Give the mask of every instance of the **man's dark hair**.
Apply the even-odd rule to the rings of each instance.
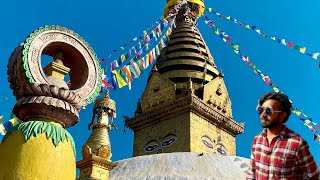
[[[259,103],[260,106],[266,101],[270,99],[275,100],[277,100],[280,104],[280,110],[287,113],[287,117],[284,119],[284,123],[287,122],[288,119],[291,114],[291,111],[292,105],[287,95],[284,94],[279,92],[270,92],[265,94],[260,98]]]

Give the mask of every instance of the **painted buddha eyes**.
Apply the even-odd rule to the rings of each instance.
[[[167,147],[174,143],[175,142],[177,138],[176,135],[173,134],[170,134],[166,135],[163,139],[163,141],[161,146],[163,147]]]
[[[158,145],[154,144],[156,145],[151,145],[147,146],[144,150],[148,152],[152,152],[154,150],[158,148]]]
[[[209,148],[213,149],[213,145],[207,141],[206,140],[202,140],[202,141],[204,144],[205,145]]]
[[[144,151],[148,152],[152,152],[156,150],[157,150],[156,153],[159,154],[163,152],[163,148],[169,147],[170,146],[177,140],[177,136],[173,134],[169,134],[165,136],[160,143],[156,140],[152,140],[147,143],[144,148]]]
[[[152,140],[148,142],[145,146],[144,150],[147,152],[151,152],[158,148],[158,141],[154,140]]]
[[[222,143],[218,142],[217,145],[217,152],[222,155],[227,155],[227,151],[225,147]]]
[[[203,135],[201,138],[202,141],[204,145],[208,147],[209,148],[213,149],[213,143],[210,137],[206,135]]]

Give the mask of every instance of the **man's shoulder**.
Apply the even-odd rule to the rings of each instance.
[[[300,144],[305,143],[307,142],[297,133],[290,129],[286,127],[287,128],[285,134],[286,137],[287,135],[288,140],[294,141]]]
[[[264,131],[261,132],[254,137],[253,140],[254,142],[260,139],[264,138],[265,134],[264,136]]]

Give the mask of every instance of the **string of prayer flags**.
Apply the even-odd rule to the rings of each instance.
[[[158,35],[160,35],[161,34],[156,34],[154,30],[150,34],[146,36],[147,39],[143,42],[141,41],[136,44],[136,45],[129,49],[127,53],[123,54],[117,59],[110,62],[110,69],[112,69],[112,70],[121,66],[123,62],[129,58],[131,58],[131,61],[135,61],[136,58],[139,59],[142,53],[149,50],[149,42],[154,38],[158,39]],[[172,30],[170,26],[167,31],[166,36],[168,36],[168,34],[171,34]],[[159,26],[156,27],[160,28],[158,27],[164,28],[168,26],[168,23],[165,24],[167,25]],[[165,46],[165,44],[163,41],[160,45]],[[159,32],[162,30],[160,29],[157,31]],[[172,23],[171,21],[170,24]]]
[[[138,78],[144,70],[154,62],[160,54],[161,50],[165,47],[166,47],[166,43],[168,43],[169,42],[165,40],[170,34],[171,33],[166,33],[166,35],[163,35],[157,44],[153,48],[148,51],[150,52],[145,52],[144,51],[145,55],[144,57],[139,57],[140,59],[137,58],[137,55],[134,61],[132,61],[128,64],[118,69],[115,69],[111,70],[111,77],[108,77],[106,81],[104,77],[103,78],[104,82],[105,80],[104,86],[106,87],[106,83],[110,84],[113,87],[115,83],[120,88],[121,88],[127,85],[130,86],[133,80],[133,78]],[[114,81],[113,85],[112,82],[107,82],[110,80],[114,80]],[[128,88],[131,89],[131,87]]]
[[[140,40],[140,42],[145,42],[145,44],[151,40],[150,37],[154,37],[157,40],[159,36],[163,35],[162,34],[162,30],[169,25],[168,22],[170,23],[171,27],[171,28],[175,28],[175,24],[174,20],[175,16],[178,12],[183,4],[187,3],[187,1],[183,0],[179,0],[174,6],[171,11],[167,17],[163,17],[163,16],[158,20],[156,22],[157,25],[152,25],[153,30],[148,29],[143,31],[143,35],[137,36],[135,37],[127,43],[124,44],[124,45],[117,49],[112,50],[107,57],[108,60],[112,55],[114,53],[121,50],[125,50],[125,47],[129,45],[134,42],[138,41],[139,38]],[[132,56],[132,48],[129,48],[128,53],[130,56],[131,58]],[[100,62],[104,62],[104,59],[103,61]],[[159,20],[160,22],[160,23],[158,22]]]
[[[320,54],[320,52],[307,52],[307,47],[301,46],[294,43],[283,38],[279,38],[275,36],[268,35],[265,33],[260,29],[258,29],[256,25],[251,25],[244,23],[242,23],[236,19],[230,16],[226,16],[221,14],[221,13],[213,11],[213,9],[211,8],[207,8],[205,11],[209,12],[219,17],[219,18],[223,18],[233,22],[247,29],[249,29],[255,32],[265,38],[270,39],[277,42],[279,44],[281,44],[295,50],[312,58],[316,60],[318,60],[318,58]],[[210,26],[212,26],[211,23]],[[319,64],[320,62],[320,61],[318,62]]]
[[[139,40],[144,40],[147,35],[148,34],[153,31],[148,28],[148,29],[143,31],[143,35],[137,36],[132,39],[127,43],[123,44],[123,46],[122,46],[117,49],[112,50],[107,57],[108,60],[112,55],[114,53],[119,51],[123,51],[126,49],[124,48],[130,45],[130,44],[135,42]],[[164,27],[163,28],[167,26],[167,19],[169,18],[165,18],[161,17],[160,19],[155,22],[159,25],[153,27],[153,29],[156,29],[156,30],[161,32],[161,30],[160,29],[158,30],[158,28]],[[160,25],[158,21],[162,22],[161,23]]]
[[[241,59],[250,67],[253,69],[254,73],[261,77],[262,80],[268,85],[276,92],[280,92],[279,87],[274,84],[271,80],[270,76],[266,75],[255,65],[249,60],[249,56],[244,55],[240,50],[239,45],[234,44],[230,41],[224,41],[225,36],[228,36],[225,32],[218,28],[214,25],[212,25],[211,29],[215,32],[220,32],[218,33],[214,33],[223,40],[227,45],[228,46],[232,48],[233,50],[238,56]],[[316,133],[320,132],[320,126],[317,126],[317,123],[315,122],[304,113],[303,114],[303,110],[299,109],[296,107],[294,107],[292,101],[290,100],[292,104],[293,108],[291,109],[292,113],[296,115],[302,120],[306,123],[303,124],[308,127],[317,137],[318,139],[320,136],[316,134]],[[206,15],[205,18],[200,18],[207,24],[209,23],[209,19]],[[219,35],[223,32],[223,36]],[[318,140],[320,143],[320,137],[319,140]]]
[[[166,45],[170,40],[169,38],[175,27],[175,21],[176,15],[183,4],[188,2],[184,0],[182,1],[178,1],[175,7],[175,11],[171,12],[167,18],[168,20],[161,24],[155,25],[156,31],[151,31],[148,37],[148,33],[144,30],[143,34],[145,38],[134,46],[128,50],[126,54],[120,56],[120,58],[109,63],[110,67],[110,71],[107,72],[103,77],[102,81],[103,86],[108,88],[109,86],[115,89],[118,87],[121,88],[127,85],[129,86],[129,89],[131,89],[131,83],[133,80],[133,78],[138,78],[144,69],[151,65],[157,59],[160,54],[161,50],[166,47]],[[170,24],[166,32],[160,39],[156,46],[149,50],[149,42],[153,37],[157,40],[162,34],[163,29]],[[119,68],[121,65],[129,56],[133,58],[128,63],[121,68]],[[145,44],[143,48],[141,44]],[[144,53],[145,57],[141,57]],[[133,40],[138,40],[138,37]],[[136,54],[134,57],[134,53]]]

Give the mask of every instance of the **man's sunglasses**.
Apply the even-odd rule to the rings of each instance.
[[[265,110],[266,114],[266,115],[270,116],[275,112],[283,112],[281,111],[276,111],[272,109],[274,108],[270,107],[267,107],[265,108],[261,106],[258,106],[257,108],[257,112],[260,116]]]

